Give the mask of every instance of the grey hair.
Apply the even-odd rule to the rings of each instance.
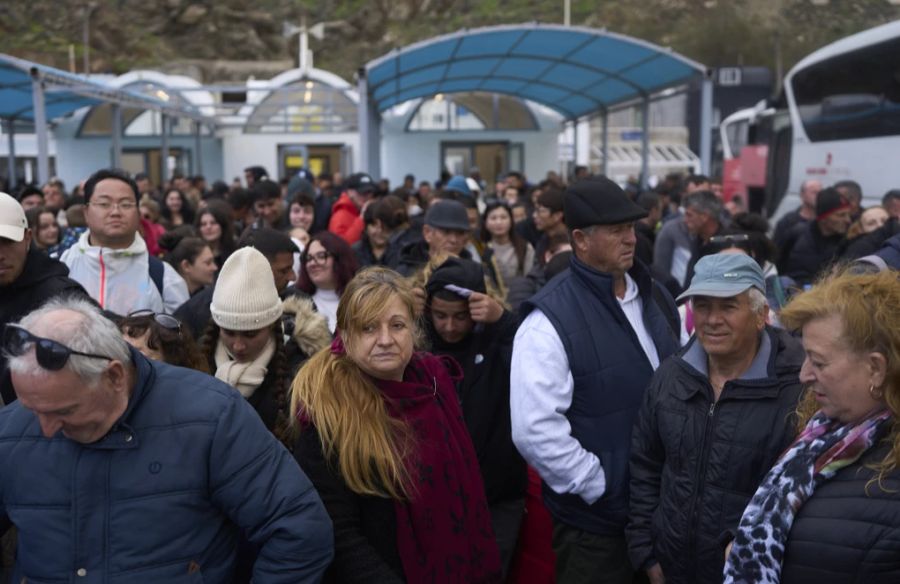
[[[683,204],[685,209],[693,209],[699,212],[706,213],[718,221],[723,209],[723,205],[721,201],[715,194],[710,191],[700,190],[702,191],[696,191],[684,197]]]
[[[768,304],[767,298],[764,293],[755,287],[751,287],[748,291],[748,298],[752,312],[761,313]]]
[[[74,327],[63,327],[59,329],[60,337],[53,339],[76,351],[105,356],[126,364],[130,362],[129,346],[114,323],[104,316],[98,307],[89,301],[75,297],[65,297],[52,299],[24,317],[16,324],[30,331],[38,321],[53,311],[66,310],[78,313],[80,317]],[[109,363],[101,359],[72,355],[68,359],[66,366],[89,385],[98,381]],[[34,358],[30,352],[20,356],[9,356],[9,370],[18,373],[33,372],[35,365]]]

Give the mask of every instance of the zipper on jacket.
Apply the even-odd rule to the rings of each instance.
[[[99,291],[98,295],[99,297],[99,304],[101,309],[105,309],[105,294],[106,272],[106,267],[104,262],[102,248],[99,255],[100,276]]]
[[[704,491],[706,467],[707,467],[711,438],[714,429],[715,413],[717,402],[711,386],[708,394],[713,398],[708,409],[704,427],[703,440],[696,478],[697,491],[692,498],[690,512],[688,516],[688,528],[691,533],[687,549],[688,557],[693,558],[691,564],[692,573],[696,576],[698,568],[696,558],[696,551],[698,502],[702,499]]]

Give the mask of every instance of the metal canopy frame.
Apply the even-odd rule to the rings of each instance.
[[[14,186],[15,178],[14,134],[16,126],[33,125],[36,136],[38,149],[38,182],[45,183],[49,177],[48,121],[68,115],[81,108],[106,102],[113,104],[118,111],[122,106],[157,111],[164,115],[188,118],[199,123],[214,124],[214,120],[194,108],[178,104],[173,104],[128,90],[110,87],[71,73],[0,53],[0,117],[8,131],[10,149],[8,160],[10,187]],[[112,163],[121,160],[121,142],[118,136],[113,136]]]
[[[380,173],[380,114],[393,106],[412,99],[429,97],[436,94],[481,91],[508,94],[544,105],[558,112],[570,123],[599,113],[605,118],[609,109],[634,101],[646,112],[647,105],[660,91],[688,84],[695,79],[702,79],[701,102],[701,157],[705,171],[709,168],[712,110],[710,75],[706,67],[669,49],[638,39],[600,29],[530,23],[464,30],[426,40],[391,52],[366,64],[358,73],[360,104],[359,112],[363,168],[374,174]],[[647,181],[647,164],[645,160],[642,180]],[[643,141],[649,140],[644,130]]]

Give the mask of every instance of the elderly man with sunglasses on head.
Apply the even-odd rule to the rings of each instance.
[[[71,277],[80,283],[102,308],[117,315],[125,315],[140,309],[174,313],[189,297],[186,283],[173,267],[150,254],[146,243],[138,232],[141,218],[138,206],[139,195],[136,183],[126,172],[115,169],[104,169],[94,173],[85,183],[84,194],[86,203],[85,218],[89,229],[59,259],[69,267]]]
[[[0,468],[14,471],[0,473],[0,525],[18,528],[17,560],[12,582],[232,582],[239,534],[260,549],[252,574],[255,582],[319,582],[333,555],[332,525],[312,484],[239,393],[211,376],[149,360],[127,344],[116,328],[96,307],[83,300],[54,300],[3,331],[2,342],[20,401],[0,411]]]

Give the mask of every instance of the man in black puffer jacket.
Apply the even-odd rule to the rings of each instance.
[[[24,211],[17,201],[5,193],[0,193],[0,333],[7,323],[15,322],[50,299],[61,295],[74,294],[90,299],[79,283],[68,277],[68,268],[62,263],[31,247],[32,231],[28,229]],[[17,399],[7,368],[7,356],[0,352],[0,394],[5,405]]]
[[[828,268],[838,255],[851,222],[849,202],[834,188],[826,188],[819,192],[816,203],[816,220],[794,226],[789,235],[789,242],[781,251],[781,261],[779,265],[779,273],[789,277],[802,286],[812,283],[824,269]]]
[[[798,341],[787,333],[766,325],[765,279],[756,261],[746,255],[725,253],[704,257],[698,262],[691,286],[680,298],[691,297],[697,334],[682,351],[662,364],[651,381],[632,436],[630,518],[626,532],[632,564],[647,571],[652,583],[693,584],[721,583],[728,532],[736,528],[746,506],[772,464],[795,436],[794,415],[802,389],[798,376],[805,355]]]

